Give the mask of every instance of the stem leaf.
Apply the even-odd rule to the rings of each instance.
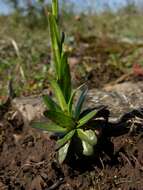
[[[77,133],[80,139],[85,141],[89,143],[89,144],[93,146],[97,144],[97,138],[94,131],[92,130],[88,130],[84,131],[81,129],[77,129]]]
[[[57,149],[58,149],[63,146],[70,140],[71,140],[71,139],[75,133],[75,130],[71,130],[73,131],[68,132],[65,136],[57,141]]]
[[[49,109],[53,111],[59,111],[60,112],[61,111],[60,107],[55,103],[57,102],[54,102],[50,96],[46,95],[44,95],[43,98],[43,100],[45,104],[48,108]]]
[[[60,164],[62,164],[65,159],[67,155],[70,144],[70,141],[66,143],[63,147],[59,149],[58,154],[58,159]]]
[[[69,101],[71,94],[71,77],[70,70],[67,58],[67,54],[65,53],[63,53],[62,56],[61,61],[61,65],[62,65],[60,69],[62,70],[60,71],[61,75],[60,78],[58,82],[60,86],[66,101],[67,102]]]
[[[94,151],[93,146],[86,142],[87,141],[82,141],[83,151],[83,155],[88,156],[89,156],[93,155]]]
[[[67,132],[67,129],[55,124],[56,123],[42,122],[37,123],[39,122],[35,123],[33,123],[32,127],[34,128],[41,129],[41,130],[53,132],[58,133],[63,133]]]
[[[60,112],[48,110],[49,111],[45,111],[44,114],[44,115],[50,119],[50,120],[63,127],[68,128],[74,128],[74,127],[76,124],[74,120],[70,117],[66,115],[62,112]]]
[[[58,101],[60,106],[63,111],[67,111],[68,109],[66,101],[62,91],[59,85],[55,80],[51,80],[50,83],[51,81],[51,85],[53,89],[53,90]]]
[[[82,126],[92,119],[93,119],[96,114],[97,114],[97,110],[94,110],[90,112],[79,120],[78,123],[77,128],[81,127]]]
[[[86,97],[87,91],[88,91],[86,87],[84,87],[77,102],[75,109],[75,118],[78,119],[82,108],[84,102]]]

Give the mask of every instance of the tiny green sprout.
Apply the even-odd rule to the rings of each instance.
[[[64,34],[60,32],[60,29],[58,23],[58,0],[52,0],[52,13],[49,14],[49,19],[50,35],[54,67],[54,72],[53,77],[49,79],[53,92],[55,96],[55,100],[48,95],[44,95],[43,98],[44,102],[47,107],[47,109],[44,113],[45,116],[50,119],[51,122],[37,123],[34,124],[33,127],[48,131],[55,133],[58,137],[56,148],[58,152],[58,157],[59,163],[63,163],[67,156],[69,149],[70,145],[75,142],[80,142],[79,145],[75,144],[75,153],[77,156],[80,155],[91,156],[94,152],[94,147],[97,142],[97,137],[95,132],[91,126],[90,127],[89,122],[95,118],[97,111],[96,109],[92,109],[87,112],[82,111],[83,105],[86,97],[87,91],[87,86],[83,85],[76,89],[72,89],[71,78],[70,70],[68,62],[68,57],[66,51],[65,53],[63,48],[64,42]],[[81,91],[78,99],[75,104],[74,101],[76,94],[79,90]],[[78,141],[74,141],[74,139],[78,139]]]

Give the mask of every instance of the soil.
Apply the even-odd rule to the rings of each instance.
[[[85,158],[60,165],[57,161],[57,156],[55,150],[55,139],[49,134],[32,128],[29,122],[36,118],[39,119],[43,116],[41,114],[44,109],[40,97],[33,102],[33,98],[15,100],[14,104],[17,106],[6,105],[6,107],[0,107],[0,190],[78,190],[143,190],[143,118],[136,115],[136,110],[127,114],[127,112],[142,105],[143,89],[142,83],[133,85],[128,83],[123,84],[126,93],[122,93],[122,89],[119,83],[127,80],[130,76],[134,81],[134,76],[126,74],[122,69],[122,65],[117,68],[118,63],[114,65],[108,62],[111,53],[114,53],[122,57],[126,56],[130,51],[132,52],[136,47],[128,47],[127,44],[123,46],[115,44],[114,41],[109,43],[104,39],[103,43],[90,39],[80,39],[80,51],[72,55],[70,59],[70,64],[72,71],[73,81],[78,81],[75,86],[84,81],[88,82],[90,90],[88,95],[91,102],[88,101],[88,106],[99,104],[107,105],[112,116],[107,123],[103,122],[99,123],[100,127],[104,126],[103,132],[95,149],[96,155],[89,159]],[[111,82],[118,84],[113,87]],[[99,88],[103,87],[105,88],[95,90],[97,86]],[[132,116],[128,119],[124,120],[127,116]],[[92,42],[90,47],[88,42]],[[104,63],[104,67],[100,66]]]
[[[135,122],[137,126],[132,131],[126,130],[122,135],[115,137],[105,137],[100,139],[101,144],[96,147],[98,154],[94,158],[88,159],[84,158],[70,164],[65,164],[59,165],[56,158],[56,154],[54,150],[55,140],[49,134],[33,129],[29,126],[24,124],[22,115],[16,110],[10,107],[8,110],[1,112],[0,129],[0,190],[52,190],[56,189],[61,190],[96,190],[136,190],[142,190],[143,188],[143,121]],[[115,130],[120,124],[115,124],[108,123],[109,131],[113,126]],[[130,127],[134,123],[130,122]]]

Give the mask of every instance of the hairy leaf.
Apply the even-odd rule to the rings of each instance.
[[[75,133],[75,130],[71,130],[73,131],[68,132],[65,136],[57,141],[57,149],[63,146],[70,140],[71,140],[71,139]]]
[[[106,119],[109,117],[109,113],[110,115],[108,108],[107,110],[107,106],[103,105],[99,105],[101,106],[97,106],[92,108],[88,108],[82,111],[79,118],[81,118],[88,114],[89,113],[94,110],[97,110],[97,115],[95,116],[100,117],[102,117]]]
[[[58,154],[58,160],[61,165],[65,159],[67,155],[70,144],[70,141],[66,143],[63,147],[59,149]]]
[[[78,119],[82,108],[84,102],[86,97],[87,91],[87,89],[88,88],[84,87],[77,102],[75,109],[75,118]]]
[[[64,111],[68,111],[68,109],[66,101],[62,91],[61,91],[60,87],[56,81],[54,80],[49,81],[51,82],[51,85],[54,91],[56,97],[62,110]]]
[[[52,0],[52,14],[56,17],[54,18],[58,19],[58,0]]]
[[[60,74],[61,74],[60,78],[58,82],[60,86],[66,101],[68,103],[69,100],[71,95],[71,77],[70,70],[67,58],[67,54],[65,53],[63,53],[62,56],[61,61]]]
[[[74,127],[76,124],[74,120],[70,117],[61,112],[54,111],[50,110],[47,111],[46,112],[45,110],[44,115],[57,124],[63,127],[68,128],[74,128]]]
[[[60,52],[62,55],[63,46],[65,38],[65,33],[63,31],[61,34],[61,44],[60,42],[61,47],[60,48],[61,52]]]
[[[94,150],[93,146],[86,142],[87,141],[82,141],[83,151],[83,155],[88,156],[89,156],[93,155],[94,151]]]
[[[50,32],[50,36],[53,54],[54,64],[55,70],[57,75],[59,76],[60,75],[59,71],[60,73],[60,46],[61,48],[60,41],[60,34],[55,18],[53,15],[49,14],[48,16],[49,20]]]
[[[86,115],[78,121],[78,124],[77,128],[81,127],[82,126],[88,122],[89,120],[94,119],[92,118],[96,115],[97,111],[98,110],[94,110],[92,111]]]
[[[88,130],[84,131],[81,129],[77,129],[77,133],[80,139],[83,140],[87,142],[91,145],[95,145],[97,142],[97,138],[94,131],[92,130]]]
[[[68,112],[71,116],[72,114],[72,109],[74,98],[78,90],[82,88],[84,85],[79,86],[77,89],[76,89],[72,91],[68,104]]]
[[[55,103],[57,102],[54,102],[50,96],[46,95],[44,95],[43,98],[45,104],[48,108],[49,109],[53,111],[59,111],[60,112],[61,111],[60,107]]]
[[[74,90],[71,95],[68,103],[68,111],[69,115],[72,115],[72,110],[73,102],[75,95],[77,91],[78,90]]]
[[[35,123],[31,126],[34,128],[41,129],[41,130],[53,132],[58,133],[63,133],[67,132],[67,129],[55,124],[56,123],[42,122],[37,123],[39,122]]]

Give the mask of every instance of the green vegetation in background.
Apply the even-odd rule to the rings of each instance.
[[[9,78],[5,76],[11,75],[14,76],[14,83],[17,95],[38,93],[47,86],[46,82],[50,59],[49,53],[50,53],[49,45],[48,30],[48,24],[42,2],[38,3],[38,1],[34,10],[37,16],[32,16],[29,14],[23,14],[23,10],[17,11],[11,15],[5,16],[0,16],[0,88],[1,89],[0,96],[6,95],[6,85]],[[127,37],[132,40],[133,39],[142,39],[143,29],[142,21],[143,19],[143,14],[139,11],[138,11],[134,5],[130,5],[130,7],[126,7],[113,14],[109,9],[101,14],[86,14],[82,13],[77,17],[74,13],[73,8],[73,4],[70,9],[70,4],[66,5],[66,7],[63,3],[60,23],[63,31],[66,30],[69,37],[65,40],[70,43],[70,39],[78,39],[74,43],[72,48],[80,54],[80,49],[75,46],[77,42],[79,44],[78,38],[83,36],[88,39],[87,37],[94,36],[99,36],[104,40],[108,34],[119,37]],[[122,64],[123,69],[131,68],[133,64],[137,61],[141,66],[143,62],[141,55],[142,53],[142,45],[138,46],[128,45],[127,49],[124,54],[120,49],[118,53],[111,49],[109,42],[109,47],[107,50],[111,56],[106,60],[106,64],[110,63],[115,65],[117,62],[117,69],[120,67],[119,64]],[[23,83],[19,72],[17,72],[17,65],[19,65],[19,60],[12,45],[11,40],[14,40],[17,44],[21,57],[21,62],[25,71],[26,79],[27,83]],[[90,56],[93,57],[97,56],[96,46],[97,42],[92,40],[93,41],[86,42],[92,45],[91,51]],[[48,4],[44,6],[49,9],[49,5]],[[116,61],[112,58],[116,56]],[[68,24],[70,19],[70,25]],[[73,51],[72,54],[76,54]],[[99,54],[103,54],[101,51]]]

